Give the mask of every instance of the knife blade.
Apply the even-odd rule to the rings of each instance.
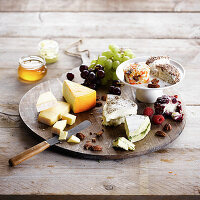
[[[55,143],[59,143],[59,139],[58,141],[59,136],[57,135],[53,137],[38,144],[30,148],[14,157],[10,159],[9,160],[9,165],[11,166],[15,166],[32,157],[43,151],[51,146],[57,144]],[[82,130],[86,128],[91,125],[91,122],[87,120],[85,120],[73,128],[69,130],[68,131],[68,138],[74,134],[77,133]]]
[[[87,120],[86,120],[82,122],[73,128],[67,131],[68,133],[67,139],[71,136],[77,133],[82,130],[83,130],[91,125],[91,122]],[[59,136],[60,135],[57,135],[53,137],[45,141],[51,145],[49,146],[56,145],[54,144],[61,142],[58,140]]]

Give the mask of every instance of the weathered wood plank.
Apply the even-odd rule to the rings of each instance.
[[[157,55],[168,55],[179,62],[187,69],[195,68],[199,68],[200,58],[200,39],[161,39],[163,40],[157,39],[100,39],[95,39],[84,39],[83,43],[80,47],[81,50],[88,49],[91,53],[91,60],[96,57],[103,51],[108,49],[108,44],[116,44],[120,46],[120,47],[131,48],[136,55],[136,56]],[[18,60],[21,56],[28,55],[34,55],[38,54],[37,44],[42,40],[40,38],[0,38],[0,54],[2,55],[0,58],[0,68],[16,68],[18,64]],[[79,58],[68,56],[63,53],[64,49],[72,43],[79,40],[74,38],[73,39],[63,38],[56,38],[60,46],[60,53],[59,62],[49,66],[49,68],[53,68],[58,69],[62,68],[71,69],[74,67],[79,66],[80,62]]]
[[[1,128],[0,140],[5,142],[0,142],[0,182],[1,194],[49,194],[92,195],[145,195],[149,194],[156,195],[164,195],[199,194],[200,169],[199,168],[200,160],[199,156],[200,151],[199,147],[193,148],[175,148],[171,147],[161,151],[144,156],[135,158],[116,161],[103,161],[99,162],[95,161],[77,159],[52,152],[46,151],[35,157],[14,168],[11,168],[5,165],[10,157],[23,150],[31,146],[38,141],[31,137],[26,129],[16,128]]]
[[[0,37],[53,37],[57,38],[60,37],[71,38],[75,37],[78,38],[82,37],[87,38],[131,38],[173,38],[171,39],[180,38],[200,38],[200,31],[199,29],[200,23],[199,19],[200,13],[102,13],[65,13],[55,12],[37,13],[33,12],[27,13],[13,13],[5,12],[0,14],[0,24],[1,28]]]
[[[126,11],[130,12],[131,11],[153,11],[155,12],[160,11],[185,12],[200,11],[200,6],[198,1],[192,0],[183,1],[179,0],[178,1],[174,0],[133,0],[91,0],[72,0],[74,1],[68,0],[58,0],[54,1],[42,0],[33,1],[29,0],[16,0],[14,5],[12,0],[0,0],[1,8],[0,6],[0,11],[20,11],[24,12],[31,11],[61,11],[61,12],[65,11],[76,12],[101,11],[105,12],[112,11],[117,12]]]

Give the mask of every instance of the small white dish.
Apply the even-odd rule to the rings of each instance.
[[[138,57],[128,60],[124,62],[119,65],[116,71],[116,74],[119,80],[123,82],[123,83],[132,87],[136,89],[136,98],[140,101],[146,103],[154,103],[158,97],[162,96],[163,92],[164,89],[168,89],[176,86],[182,81],[185,75],[185,71],[182,65],[176,61],[171,59],[170,58],[170,63],[176,67],[179,70],[180,74],[180,80],[178,83],[174,84],[170,84],[161,80],[162,79],[157,78],[159,81],[160,88],[149,88],[147,87],[148,83],[146,84],[138,84],[132,85],[125,81],[124,76],[124,69],[130,65],[131,64],[138,62],[146,62],[146,60],[151,56],[145,56],[143,57]],[[150,80],[151,80],[156,77],[153,77],[151,74],[150,76]]]

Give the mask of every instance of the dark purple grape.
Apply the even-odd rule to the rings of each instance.
[[[109,89],[109,93],[114,94],[114,92],[115,86],[110,86]]]
[[[96,84],[95,83],[91,83],[90,85],[89,83],[89,88],[94,89],[96,89]]]
[[[117,95],[121,95],[121,89],[119,87],[115,87],[114,90],[114,94]]]
[[[89,71],[87,70],[83,70],[81,73],[81,77],[84,79],[86,79],[88,77],[89,73]]]
[[[96,79],[96,83],[97,85],[101,85],[101,80],[100,79]]]
[[[96,74],[94,72],[90,72],[88,76],[89,81],[90,80],[94,80],[96,78]]]
[[[97,76],[99,79],[103,79],[105,76],[105,72],[102,70],[98,70],[97,72]]]
[[[79,68],[80,72],[82,72],[85,70],[88,70],[88,66],[83,64],[82,65],[81,64]]]
[[[102,65],[98,64],[95,66],[95,71],[97,72],[99,70],[103,70],[104,68]]]
[[[117,87],[121,86],[121,84],[119,80],[114,80],[112,83],[113,86],[119,86]]]
[[[72,73],[67,73],[67,76],[66,76],[68,80],[72,81],[74,78],[74,74]]]

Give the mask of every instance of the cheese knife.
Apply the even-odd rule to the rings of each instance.
[[[9,165],[11,166],[15,166],[32,157],[35,155],[36,155],[43,151],[49,147],[54,145],[60,142],[58,139],[59,137],[59,135],[57,135],[53,137],[38,144],[30,148],[14,157],[10,159],[9,160]],[[67,139],[71,136],[88,127],[91,125],[91,122],[87,120],[85,120],[76,126],[71,129],[66,132],[68,132],[68,136]]]

